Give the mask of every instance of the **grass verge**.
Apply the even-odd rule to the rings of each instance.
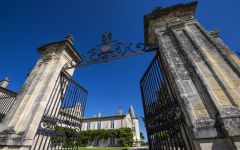
[[[99,148],[95,148],[97,147],[91,148],[82,147],[78,149],[81,150],[125,150],[129,149],[125,147],[113,147]]]

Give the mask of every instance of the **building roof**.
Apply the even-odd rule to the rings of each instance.
[[[129,114],[132,120],[133,119],[138,119],[138,118],[134,110],[132,105],[131,104],[129,110],[128,114],[124,114],[122,113],[122,109],[121,107],[119,108],[117,113],[115,115],[105,116],[97,116],[86,118],[83,119],[83,123],[84,121],[86,122],[95,120],[94,121],[100,120],[98,121],[102,120],[100,121],[105,120],[118,119],[122,119],[124,118]]]
[[[14,103],[15,102],[17,93],[14,92],[2,87],[0,87],[0,122],[7,113],[11,107]]]
[[[60,108],[60,112],[62,115],[74,117],[79,119],[83,117],[82,114],[83,116],[82,112],[82,108],[81,103],[77,102],[79,103],[77,103],[73,106],[66,107],[64,108]]]
[[[122,119],[126,117],[126,115],[119,115],[115,114],[117,115],[105,116],[100,116],[102,117],[95,116],[97,117],[84,118],[83,121],[84,122],[95,120],[103,120],[118,119]]]
[[[1,94],[5,94],[12,97],[16,97],[17,93],[10,90],[2,87],[0,85],[0,92]]]

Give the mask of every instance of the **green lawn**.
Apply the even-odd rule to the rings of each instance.
[[[91,148],[81,147],[83,148],[79,148],[79,150],[126,150],[129,148],[121,147],[114,147],[100,148]]]

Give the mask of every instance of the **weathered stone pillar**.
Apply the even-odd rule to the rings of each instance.
[[[239,109],[240,103],[240,61],[236,56],[220,39],[216,31],[208,32],[204,29],[194,17],[195,9],[196,11],[197,2],[186,4],[182,4],[166,8],[157,8],[151,13],[145,16],[145,43],[156,43],[160,48],[159,50],[165,65],[168,70],[170,78],[174,81],[175,85],[174,86],[178,94],[180,106],[185,110],[186,121],[190,130],[189,135],[193,141],[193,144],[196,149],[209,150],[235,149],[239,148],[240,126],[239,128],[240,118],[240,113]]]
[[[0,145],[0,149],[29,149],[33,143],[34,136],[36,135],[37,130],[45,109],[50,98],[51,92],[53,91],[54,85],[61,72],[63,67],[67,65],[70,66],[80,62],[81,58],[72,44],[72,37],[68,36],[65,40],[48,44],[37,49],[40,54],[40,58],[26,81],[21,91],[16,98],[16,102],[13,106],[3,122],[0,125],[0,134],[1,138]],[[74,69],[68,71],[69,75],[73,74]]]

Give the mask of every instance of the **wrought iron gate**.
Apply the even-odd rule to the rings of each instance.
[[[87,96],[87,91],[83,88],[77,83],[73,80],[66,73],[62,72],[59,77],[55,84],[54,90],[52,92],[40,124],[36,135],[34,139],[34,142],[30,150],[38,150],[61,149],[77,149],[81,145],[80,141],[79,132],[81,130],[82,120],[84,116],[84,112]]]
[[[151,150],[179,150],[192,149],[190,142],[188,138],[186,130],[186,126],[184,116],[178,102],[178,100],[174,92],[173,87],[171,81],[167,75],[166,69],[163,65],[159,52],[158,53],[153,60],[142,78],[140,83],[141,87],[143,105],[144,109],[146,129],[147,129],[149,145]]]

